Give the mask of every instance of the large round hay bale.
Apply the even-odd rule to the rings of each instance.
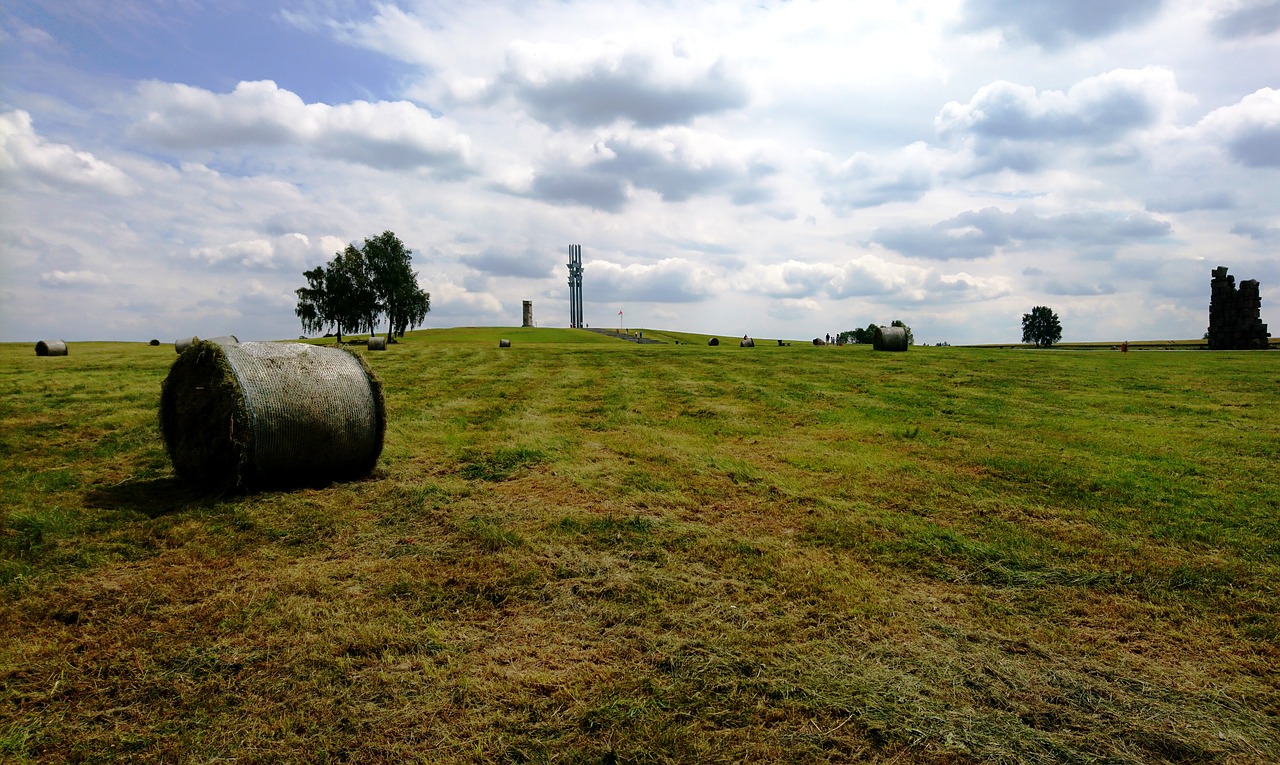
[[[66,343],[61,340],[41,340],[36,343],[35,350],[37,356],[66,356],[68,352]]]
[[[181,338],[176,340],[174,344],[176,352],[180,354],[192,345],[201,341],[197,336],[193,336],[188,338]]]
[[[501,348],[511,348],[511,341],[508,339],[500,339],[499,346]]]
[[[225,490],[261,486],[312,484],[360,476],[371,471],[381,453],[385,428],[385,406],[380,383],[361,356],[342,350],[297,343],[267,343],[219,344],[207,341],[193,344],[174,363],[161,388],[160,423],[165,445],[179,478],[204,488]]]
[[[211,338],[206,341],[221,345],[234,344],[238,344],[239,342],[237,337],[233,335],[228,335]]]
[[[754,340],[746,336],[740,343],[740,347],[747,348],[755,348]]]
[[[822,338],[814,338],[812,342],[813,346],[824,346],[828,343]]]
[[[387,348],[387,340],[385,336],[374,335],[368,339],[367,346],[368,350],[373,351],[385,351]]]
[[[708,340],[708,345],[714,347],[720,344],[719,338],[713,337]]]
[[[873,338],[873,349],[881,351],[906,351],[908,347],[907,337],[905,328],[896,326],[876,327]]]

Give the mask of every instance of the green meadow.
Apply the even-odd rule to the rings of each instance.
[[[706,347],[706,336],[645,330],[668,344],[639,346],[576,330],[474,328],[414,332],[384,353],[365,353],[385,386],[389,419],[384,452],[372,476],[351,483],[231,496],[196,495],[175,481],[156,426],[160,385],[175,357],[172,344],[71,343],[68,357],[36,357],[30,344],[0,344],[0,761],[18,763],[739,763],[1280,763],[1280,354],[1263,352],[1025,350],[917,347],[902,353],[758,341],[757,348]]]

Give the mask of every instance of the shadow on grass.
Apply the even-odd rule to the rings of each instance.
[[[103,510],[139,512],[153,519],[172,513],[192,508],[209,506],[221,498],[220,494],[198,490],[170,476],[160,478],[133,480],[110,486],[93,489],[86,494],[84,501],[87,506]]]

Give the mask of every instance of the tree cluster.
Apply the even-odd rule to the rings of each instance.
[[[418,288],[417,275],[411,268],[411,251],[389,230],[372,239],[365,238],[361,247],[350,244],[327,264],[304,272],[308,285],[297,290],[298,302],[295,310],[306,332],[321,332],[332,327],[340,345],[343,334],[366,332],[373,334],[380,320],[385,318],[388,326],[387,339],[420,325],[430,310],[430,294]]]
[[[837,336],[837,343],[842,344],[850,343],[863,344],[873,344],[875,333],[880,326],[871,322],[866,328],[859,328],[840,332]],[[906,332],[908,345],[914,345],[914,338],[911,328],[900,320],[893,320],[890,326],[903,327]]]

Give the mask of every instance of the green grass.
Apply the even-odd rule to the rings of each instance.
[[[469,328],[419,331],[369,358],[386,386],[389,423],[383,457],[371,478],[332,486],[238,496],[195,495],[174,480],[156,429],[159,386],[175,356],[171,346],[74,342],[67,357],[37,358],[29,345],[0,345],[0,762],[487,762],[1270,763],[1280,761],[1280,437],[1280,357],[1267,353],[1095,353],[928,347],[890,355],[859,347],[705,345],[706,336],[644,330],[667,345],[638,346],[575,330]]]

